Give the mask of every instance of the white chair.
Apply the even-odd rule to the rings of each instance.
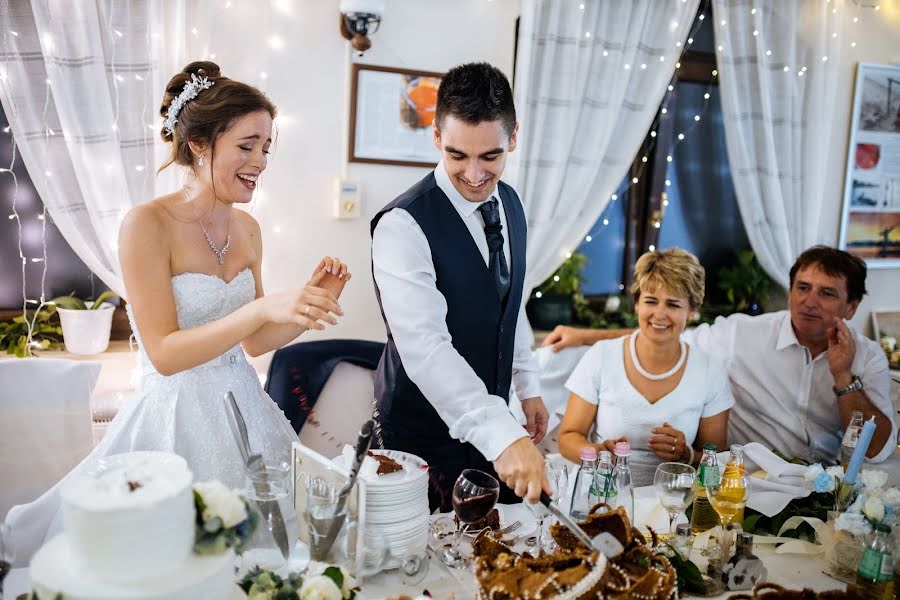
[[[345,444],[355,445],[361,425],[367,420],[372,418],[374,397],[374,371],[348,363],[340,362],[335,367],[317,399],[313,412],[300,430],[299,439],[304,445],[329,458],[337,456]]]
[[[46,358],[0,360],[0,477],[0,518],[4,517],[12,506],[29,502],[51,487],[89,454],[93,446],[91,407],[91,394],[101,369],[100,363]]]

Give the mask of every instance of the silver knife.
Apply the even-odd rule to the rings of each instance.
[[[265,465],[261,454],[253,454],[250,448],[246,424],[238,407],[234,395],[230,391],[226,393],[225,404],[230,426],[248,471],[252,473],[264,473]],[[290,553],[290,545],[283,515],[278,500],[257,500],[256,502],[261,512],[270,516],[271,533],[284,558],[287,559]],[[257,495],[269,493],[267,482],[255,482],[254,485]]]
[[[610,534],[606,532],[602,533],[594,538],[592,538],[564,511],[559,508],[545,492],[541,492],[540,502],[565,526],[589,549],[595,550],[603,554],[609,558],[613,558],[623,551],[622,545]]]
[[[339,493],[334,513],[335,517],[341,513],[351,490],[358,476],[361,465],[369,449],[374,429],[374,421],[370,419],[363,424],[360,430],[355,450],[354,462],[351,467],[349,476],[347,481]],[[323,539],[321,547],[322,555],[327,554],[334,542],[343,523],[343,519],[335,518],[332,522],[326,535]]]

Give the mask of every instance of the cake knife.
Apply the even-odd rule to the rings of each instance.
[[[246,424],[238,407],[234,396],[230,390],[226,393],[225,404],[230,426],[248,471],[252,473],[264,473],[265,466],[261,454],[255,454],[251,452]],[[271,533],[284,558],[288,558],[290,551],[290,545],[283,515],[278,500],[255,500],[262,514],[270,516]],[[266,482],[254,480],[254,487],[257,494],[264,494],[268,492]]]
[[[592,539],[569,515],[559,508],[546,493],[542,491],[540,499],[541,503],[588,548],[599,552],[612,559],[623,551],[622,545],[609,532],[604,532]]]
[[[369,449],[374,431],[374,421],[370,419],[362,425],[355,448],[354,462],[351,467],[348,480],[338,494],[333,520],[322,543],[322,554],[327,554],[334,542],[343,523],[343,518],[337,517],[342,511],[351,490],[358,476],[361,465]]]

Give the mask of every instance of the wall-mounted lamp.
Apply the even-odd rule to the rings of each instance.
[[[340,24],[340,32],[344,38],[350,40],[352,46],[360,56],[372,46],[368,36],[378,31],[384,10],[385,0],[341,0],[339,8],[341,13]]]

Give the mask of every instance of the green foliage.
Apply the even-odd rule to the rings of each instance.
[[[637,327],[637,318],[635,313],[630,310],[630,303],[623,298],[615,311],[603,312],[596,311],[590,307],[586,298],[579,294],[573,298],[576,317],[582,323],[591,328],[598,329],[609,329],[632,328]]]
[[[740,311],[745,309],[752,300],[764,304],[769,297],[774,286],[774,282],[762,268],[757,261],[754,253],[749,250],[737,251],[737,262],[731,266],[721,268],[718,273],[718,287],[724,291],[728,300],[733,304],[736,310]]]
[[[299,596],[299,592],[303,584],[303,576],[299,573],[290,573],[287,578],[283,578],[268,570],[262,570],[256,565],[238,582],[238,586],[246,593],[251,600],[265,599],[278,600],[296,600]],[[344,576],[340,568],[330,565],[322,574],[332,580],[338,588],[342,589],[344,582]],[[353,588],[344,598],[348,600],[352,600],[357,597],[358,588]]]
[[[571,295],[581,295],[582,283],[584,281],[583,274],[583,270],[589,260],[585,255],[579,252],[572,252],[570,257],[546,280],[537,288],[544,294]]]
[[[683,596],[686,594],[705,595],[706,591],[706,586],[702,575],[697,565],[688,558],[684,558],[669,544],[664,542],[662,543],[671,551],[665,554],[676,573],[679,595]]]
[[[69,295],[59,296],[51,300],[50,303],[64,309],[77,310],[87,310],[88,308],[85,301],[75,296],[73,290]],[[100,295],[92,304],[91,310],[99,309],[105,300],[116,297],[114,292],[107,290]]]
[[[24,315],[15,317],[10,321],[0,322],[0,350],[4,350],[8,354],[12,354],[18,357],[27,357],[34,356],[34,350],[45,350],[58,348],[61,340],[62,330],[60,326],[51,320],[56,311],[54,306],[48,306],[35,311],[29,311]],[[32,341],[37,344],[37,348],[28,344],[28,336],[29,324],[32,324]]]
[[[829,511],[834,510],[835,501],[834,492],[820,493],[813,492],[807,497],[792,500],[782,511],[771,517],[766,516],[750,508],[745,508],[745,517],[742,525],[744,532],[777,535],[785,522],[793,516],[817,518],[825,523]],[[810,541],[815,541],[815,531],[805,522],[800,524],[797,528],[788,530],[780,535]]]

